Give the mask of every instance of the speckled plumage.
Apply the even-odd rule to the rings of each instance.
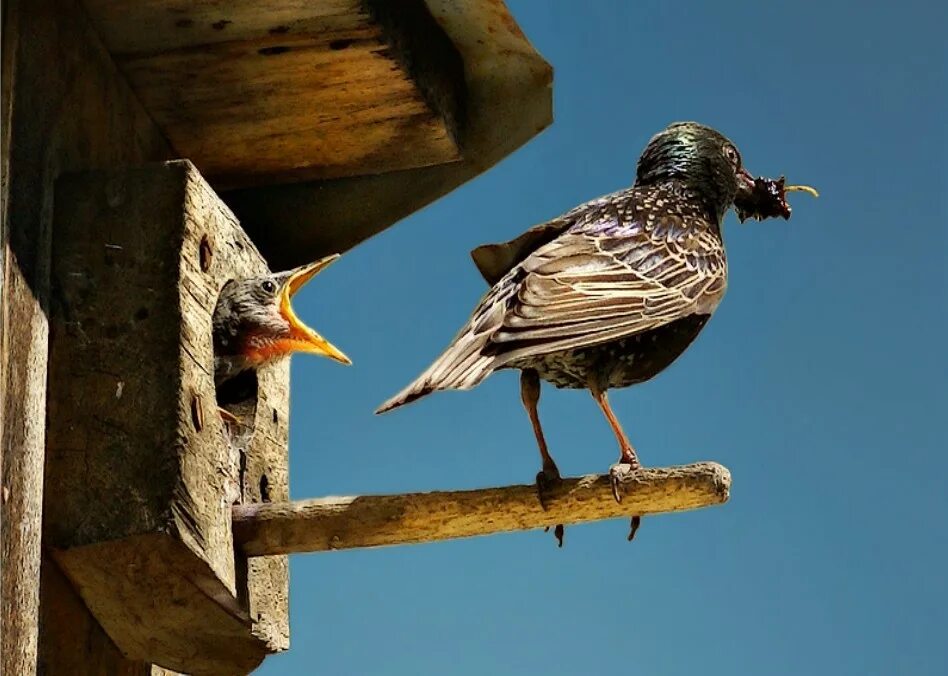
[[[382,413],[438,390],[472,388],[498,369],[521,369],[521,397],[532,422],[544,467],[536,479],[542,504],[543,488],[560,477],[549,451],[537,416],[540,379],[560,388],[588,388],[612,427],[620,446],[620,460],[612,469],[614,496],[619,500],[619,476],[638,467],[638,457],[607,402],[606,390],[645,382],[667,368],[696,338],[720,302],[727,287],[727,264],[721,233],[722,218],[737,199],[749,199],[755,184],[732,142],[713,129],[694,123],[677,123],[653,137],[639,159],[634,186],[594,199],[505,243],[481,246],[471,254],[490,288],[465,325],[443,354],[419,377],[377,410]],[[630,540],[640,521],[634,517]],[[557,536],[562,544],[562,526],[557,526]]]
[[[501,368],[536,368],[541,378],[561,388],[622,387],[648,380],[669,365],[692,342],[722,298],[727,284],[727,266],[719,225],[738,188],[733,172],[724,190],[703,191],[701,185],[676,172],[654,176],[651,167],[640,164],[639,181],[633,186],[588,202],[531,231],[537,237],[514,240],[507,245],[533,249],[499,256],[506,262],[516,261],[479,303],[469,321],[443,355],[408,387],[379,408],[385,411],[440,389],[468,389]],[[482,258],[481,269],[489,281],[494,271]],[[730,143],[721,135],[715,136],[720,144]]]

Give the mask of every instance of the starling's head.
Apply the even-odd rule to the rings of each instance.
[[[636,183],[640,185],[656,184],[671,180],[678,180],[699,194],[720,218],[733,203],[738,195],[754,189],[754,178],[744,169],[740,153],[732,142],[714,129],[694,122],[673,123],[652,138],[643,152],[638,162]]]
[[[213,319],[215,352],[220,356],[239,356],[250,365],[260,365],[276,358],[296,352],[305,352],[322,355],[346,364],[352,364],[348,357],[298,318],[291,305],[292,296],[318,273],[338,258],[338,254],[289,271],[249,278],[230,280],[222,290]]]

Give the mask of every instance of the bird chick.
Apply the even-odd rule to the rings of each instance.
[[[347,365],[352,363],[349,358],[314,330],[301,321],[292,308],[291,299],[305,284],[340,256],[336,254],[292,270],[230,281],[222,289],[212,319],[215,362],[215,383],[218,389],[218,401],[223,404],[221,392],[229,383],[245,372],[258,369],[268,363],[296,352],[304,352],[325,356]]]
[[[727,210],[736,204],[758,204],[755,179],[745,168],[735,144],[715,130],[694,122],[674,123],[653,137],[639,158],[634,186],[587,202],[505,244],[486,245],[473,250],[472,257],[491,288],[474,310],[472,316],[443,354],[414,381],[378,409],[379,414],[439,390],[472,388],[498,369],[521,370],[521,398],[531,421],[543,465],[536,479],[539,499],[561,476],[548,449],[537,413],[541,380],[562,388],[589,389],[619,443],[620,458],[610,469],[615,500],[621,500],[621,478],[640,466],[637,454],[609,404],[606,391],[648,381],[673,363],[698,335],[724,296],[727,284],[727,265],[720,227]],[[629,539],[633,538],[641,520],[634,516]],[[562,525],[555,530],[562,546]]]

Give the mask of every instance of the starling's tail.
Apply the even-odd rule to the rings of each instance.
[[[435,391],[455,389],[460,390],[470,389],[484,380],[493,370],[495,361],[493,357],[482,354],[485,341],[479,336],[475,336],[465,330],[458,337],[444,353],[422,374],[397,394],[382,404],[374,413],[380,414],[416,400]]]
[[[503,366],[508,360],[490,349],[491,335],[502,326],[506,306],[509,300],[519,290],[517,272],[494,285],[481,300],[466,324],[444,352],[417,378],[400,392],[380,406],[375,412],[379,414],[416,400],[435,391],[452,389],[465,390],[476,386],[495,370]]]

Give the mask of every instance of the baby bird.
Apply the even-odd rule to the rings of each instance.
[[[300,288],[340,256],[336,254],[292,270],[255,277],[231,280],[222,289],[212,318],[215,361],[215,383],[218,389],[218,404],[241,399],[241,393],[232,385],[239,380],[238,376],[296,352],[306,352],[325,356],[347,365],[352,363],[347,356],[298,318],[291,305],[291,299]]]

